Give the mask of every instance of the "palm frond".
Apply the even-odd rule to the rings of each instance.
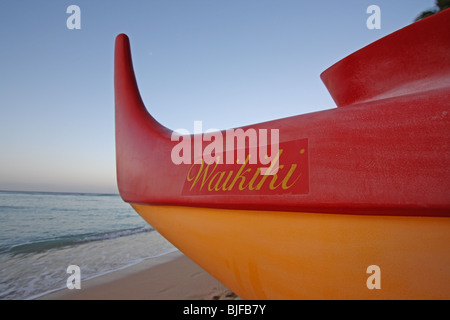
[[[414,21],[416,22],[420,20],[430,16],[438,12],[440,10],[436,9],[432,9],[424,11],[416,17]]]

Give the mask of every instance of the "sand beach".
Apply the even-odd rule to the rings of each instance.
[[[187,257],[180,252],[176,251],[159,257],[146,260],[133,266],[88,280],[81,279],[81,289],[62,289],[37,298],[39,300],[233,300],[238,298],[235,294]]]

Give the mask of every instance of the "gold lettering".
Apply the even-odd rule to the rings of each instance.
[[[203,159],[198,172],[194,179],[190,177],[190,173],[192,169],[196,164],[194,163],[188,171],[187,180],[190,181],[194,180],[190,188],[190,192],[191,191],[200,179],[203,170],[204,164],[204,163]],[[214,171],[216,170],[218,163],[216,163],[212,171],[211,171],[208,176],[208,170],[210,166],[211,165],[207,165],[205,170],[203,174],[203,178],[199,189],[201,190],[210,178]]]
[[[194,165],[193,163],[188,171],[186,179],[190,182],[191,181],[195,178],[193,177],[192,179],[190,176],[191,171],[194,167],[196,165],[194,162]],[[200,169],[201,171],[203,164],[202,162]]]
[[[222,191],[226,191],[228,190],[226,186],[226,185],[231,177],[233,173],[233,171],[231,170],[228,175],[226,179],[222,185]],[[218,191],[217,188],[216,190]]]
[[[242,173],[249,160],[249,156],[248,155],[244,163],[237,172],[235,177],[230,185],[227,190],[230,191],[233,189],[234,185],[237,181],[239,179],[241,179],[241,181],[239,185],[239,190],[243,190],[242,188],[245,181],[245,177],[242,175],[250,171],[252,170],[250,169],[245,170],[243,174]]]
[[[301,175],[300,173],[295,180],[289,185],[287,185],[288,182],[290,178],[294,172],[297,166],[297,164],[292,164],[290,169],[286,176],[284,178],[281,185],[284,190],[286,190],[290,188],[297,182]]]
[[[256,187],[256,190],[260,190],[268,176],[271,175],[273,169],[278,162],[281,155],[283,151],[283,149],[280,149],[277,155],[275,156],[274,161],[271,161],[271,164],[263,176],[261,180]]]
[[[282,183],[281,183],[276,186],[274,184],[278,177],[278,175],[276,174],[274,174],[272,179],[269,185],[270,190],[274,190],[278,188]],[[279,168],[280,171],[284,166],[285,165],[280,165]]]
[[[224,171],[222,172],[217,172],[211,179],[209,183],[208,188],[209,191],[213,191],[213,189],[216,191],[220,191],[221,187],[223,191],[226,191],[226,185],[233,173],[233,171],[230,171],[226,179],[220,187],[219,185],[223,177],[225,176],[226,172]],[[215,179],[218,175],[220,175],[214,187],[215,188],[212,188],[212,184]]]
[[[257,169],[254,175],[247,185],[247,186],[244,187],[244,189],[248,187],[249,190],[254,190],[256,187],[255,188],[254,184],[256,180],[260,175],[260,170],[262,169],[258,168]]]
[[[264,168],[265,174],[260,173],[263,168],[247,167],[249,163],[250,155],[249,155],[236,173],[232,170],[216,171],[217,167],[220,162],[220,157],[217,157],[215,165],[207,164],[202,160],[201,164],[192,164],[187,173],[186,180],[191,183],[190,190],[191,192],[197,184],[200,192],[204,187],[209,191],[230,191],[234,190],[234,186],[238,183],[238,190],[261,190],[264,186],[268,177],[272,176],[268,185],[268,189],[273,191],[277,189],[281,186],[282,190],[287,190],[293,187],[302,176],[297,170],[299,165],[295,163],[290,165],[288,173],[284,174],[284,170],[285,165],[280,165],[279,161],[284,149],[280,149],[268,168]],[[253,175],[249,181],[246,173]],[[198,172],[195,172],[196,165],[198,167]],[[304,152],[304,148],[300,153]]]

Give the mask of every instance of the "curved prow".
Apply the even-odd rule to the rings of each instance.
[[[132,200],[136,191],[138,186],[132,184],[136,175],[139,175],[140,170],[145,170],[146,161],[154,159],[157,157],[149,157],[147,152],[152,152],[157,153],[157,149],[166,148],[170,139],[171,131],[160,124],[149,114],[141,98],[133,69],[129,39],[125,34],[121,34],[116,37],[115,48],[114,84],[115,94],[115,119],[116,141],[116,162],[118,186],[120,194],[124,200]]]
[[[157,133],[159,131],[164,132],[168,130],[156,121],[148,112],[144,104],[140,95],[133,68],[129,39],[127,35],[123,34],[119,34],[116,38],[115,47],[115,58],[114,81],[115,95],[116,117],[116,125],[120,126],[129,122],[128,125],[139,125],[149,126]]]
[[[449,83],[450,63],[449,55],[450,49],[450,44],[448,32],[450,28],[450,8],[431,17],[412,24],[373,43],[341,60],[322,73],[321,77],[324,83],[338,107],[342,107],[370,101],[378,100],[438,89],[448,90]]]
[[[117,180],[120,194],[124,201],[133,204],[204,207],[209,208],[357,214],[439,216],[449,216],[449,177],[450,77],[450,41],[441,35],[450,27],[450,10],[405,28],[343,60],[328,70],[323,77],[338,106],[354,106],[327,110],[251,125],[254,130],[280,130],[279,170],[285,170],[271,176],[260,174],[261,168],[246,162],[225,163],[212,166],[196,161],[196,141],[200,140],[200,147],[211,150],[210,145],[204,146],[202,136],[185,135],[180,143],[172,137],[172,131],[159,124],[147,111],[140,96],[133,69],[128,37],[122,34],[117,37],[115,55],[116,153]],[[191,161],[173,161],[178,152],[191,157]],[[237,145],[228,150],[238,152]],[[228,133],[223,130],[222,137]]]

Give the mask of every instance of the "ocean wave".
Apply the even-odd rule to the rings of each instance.
[[[1,205],[0,208],[0,212],[4,210],[20,210],[27,209],[31,208],[29,206],[17,205]]]
[[[24,191],[4,190],[0,190],[0,193],[7,194],[17,194],[22,195],[26,194],[33,195],[65,195],[86,196],[106,196],[119,197],[119,194],[115,193],[97,193],[75,192],[66,192],[44,191]]]
[[[153,227],[147,226],[139,227],[117,230],[94,233],[90,233],[75,235],[70,235],[62,236],[50,239],[42,239],[31,242],[27,242],[7,247],[0,247],[0,254],[25,254],[41,252],[54,249],[92,242],[112,239],[129,236],[141,233],[154,231]]]

